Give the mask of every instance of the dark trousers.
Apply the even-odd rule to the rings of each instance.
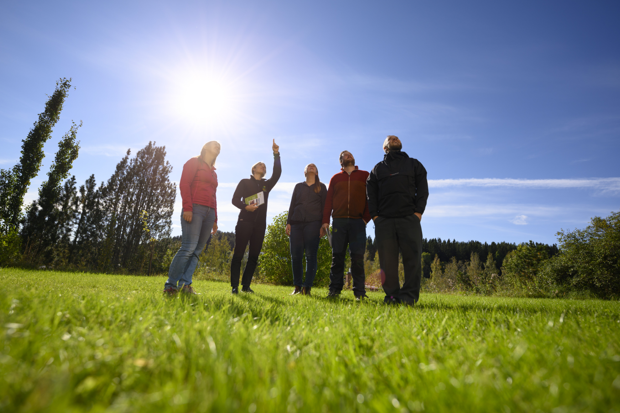
[[[241,221],[237,223],[235,230],[235,246],[231,264],[231,285],[236,288],[239,284],[240,271],[242,262],[246,247],[249,241],[249,251],[248,260],[243,274],[242,283],[242,287],[249,287],[256,267],[264,238],[266,229],[265,224],[257,225],[254,223]]]
[[[420,288],[421,276],[422,232],[419,218],[415,215],[396,218],[377,217],[375,221],[375,233],[382,275],[382,282],[384,291],[387,297],[394,297],[403,302],[414,303],[418,301]],[[401,289],[398,274],[399,263],[399,251],[402,255],[405,281]]]
[[[290,241],[290,247],[292,262],[293,280],[295,286],[299,286],[312,287],[317,271],[317,253],[319,249],[321,221],[317,221],[297,224],[291,224]],[[306,255],[306,279],[303,284],[303,260],[304,250]]]
[[[347,245],[349,247],[351,259],[351,270],[353,281],[353,291],[356,296],[360,296],[365,294],[365,282],[364,255],[366,243],[366,225],[362,219],[334,218],[332,228],[332,262],[330,276],[330,291],[340,292],[344,285],[344,268]]]

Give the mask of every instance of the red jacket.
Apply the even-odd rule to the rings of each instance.
[[[183,211],[188,212],[193,211],[193,203],[210,207],[215,210],[216,220],[217,223],[217,211],[216,192],[218,184],[217,175],[215,171],[215,167],[212,168],[198,157],[194,157],[187,161],[184,166],[179,187],[181,194],[183,205]]]
[[[330,224],[330,214],[334,218],[345,218],[362,219],[367,223],[371,220],[366,193],[366,181],[370,173],[356,168],[350,175],[345,171],[335,174],[330,181],[323,214],[323,223]]]

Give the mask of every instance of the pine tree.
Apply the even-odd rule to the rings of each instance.
[[[39,172],[44,155],[43,148],[45,143],[51,136],[52,130],[59,119],[63,104],[71,85],[71,79],[61,78],[56,84],[56,88],[53,94],[47,101],[44,112],[40,114],[38,121],[34,123],[34,127],[23,141],[20,163],[14,166],[11,171],[0,170],[0,232],[6,233],[11,229],[17,229],[22,219],[22,214],[21,210],[24,196],[27,191],[31,181]]]

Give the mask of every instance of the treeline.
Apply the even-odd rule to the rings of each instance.
[[[443,240],[439,238],[428,239],[424,238],[422,247],[423,253],[428,253],[433,259],[436,255],[441,262],[448,263],[453,257],[458,261],[466,261],[470,260],[472,252],[481,257],[487,258],[490,252],[499,268],[502,266],[505,258],[508,253],[517,249],[518,245],[514,243],[501,242],[499,243],[493,242],[489,244],[487,242],[471,241],[464,242],[453,240]],[[559,250],[556,244],[550,245],[539,243],[534,244],[544,249],[550,257],[558,254]],[[378,250],[374,240],[368,237],[367,242],[367,251],[371,261],[374,260],[375,252]]]

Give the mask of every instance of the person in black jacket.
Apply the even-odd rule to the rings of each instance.
[[[327,194],[327,187],[320,182],[317,167],[313,164],[308,164],[304,170],[306,180],[295,186],[291,201],[287,219],[286,232],[290,239],[290,247],[292,262],[293,279],[295,287],[292,295],[300,294],[310,295],[317,269],[317,255],[320,238],[324,235],[321,222]],[[306,254],[306,280],[303,284],[303,259],[304,249]]]
[[[410,158],[402,149],[402,144],[398,137],[390,134],[385,140],[383,146],[385,153],[384,160],[374,167],[367,180],[367,194],[370,213],[375,225],[375,233],[380,262],[383,288],[386,295],[384,302],[391,304],[400,302],[411,305],[418,301],[421,277],[422,231],[420,222],[426,206],[428,195],[427,171],[417,159]],[[402,254],[405,279],[401,289],[398,274],[398,263],[399,250]]]
[[[235,230],[235,246],[231,264],[231,279],[232,293],[237,295],[238,291],[241,264],[246,247],[249,241],[249,251],[248,260],[242,277],[242,292],[254,293],[250,286],[262,246],[266,228],[266,217],[269,193],[279,180],[281,173],[281,166],[279,148],[274,139],[272,148],[274,156],[273,174],[270,179],[262,179],[266,173],[266,165],[260,161],[252,167],[252,174],[250,178],[241,180],[237,186],[232,199],[232,204],[241,210]]]

